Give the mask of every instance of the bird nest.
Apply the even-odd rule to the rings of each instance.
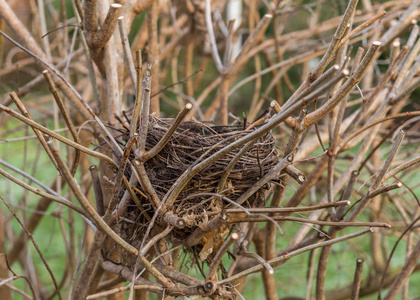
[[[224,185],[220,190],[220,181],[228,166],[241,149],[236,149],[230,152],[194,176],[183,189],[172,206],[166,208],[185,221],[185,225],[182,229],[176,228],[166,238],[173,243],[182,243],[199,227],[217,216],[214,212],[233,207],[236,200],[272,168],[279,160],[274,138],[271,133],[267,133],[256,142],[237,162],[229,174]],[[228,126],[216,126],[194,121],[186,121],[181,123],[166,145],[157,155],[146,162],[144,166],[151,183],[161,201],[181,175],[188,169],[235,141],[251,132],[255,128],[244,130],[249,124],[240,124]],[[139,247],[155,210],[150,200],[144,197],[145,192],[139,184],[132,188],[136,193],[140,206],[130,199],[123,216],[119,217],[115,226],[121,237],[135,247]],[[172,124],[173,119],[162,119],[150,116],[146,144],[146,150],[152,149],[162,138]],[[269,185],[265,185],[257,191],[241,205],[246,208],[258,207],[264,204],[265,198],[264,194]],[[153,235],[165,229],[167,225],[163,222],[157,221],[152,230]],[[223,233],[218,228],[220,237],[230,231],[229,226],[224,226]],[[131,170],[128,166],[124,172],[128,179],[132,176]],[[204,243],[195,243],[195,247],[203,247]],[[128,131],[123,139],[128,140]],[[135,148],[130,155],[134,157]],[[124,190],[120,198],[124,197]],[[204,255],[202,259],[208,257]]]

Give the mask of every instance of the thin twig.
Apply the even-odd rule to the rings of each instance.
[[[21,221],[16,214],[7,203],[3,198],[0,194],[0,196],[1,200],[7,208],[17,221],[21,227],[23,229],[30,239],[36,250],[41,259],[49,274],[53,282],[55,288],[57,292],[58,298],[61,300],[61,293],[60,293],[58,285],[52,271],[49,266],[44,257],[34,238],[31,233],[27,230],[25,226]]]
[[[124,22],[125,19],[124,16],[120,16],[119,18],[118,16],[118,23],[120,35],[121,40],[124,54],[124,59],[128,70],[129,76],[133,86],[134,94],[136,94],[136,71],[134,66],[133,59],[130,47],[126,28]]]
[[[15,118],[46,134],[66,144],[87,154],[104,160],[111,164],[113,167],[117,168],[117,166],[113,160],[109,157],[101,153],[92,150],[70,140],[58,134],[57,133],[42,126],[30,119],[23,116],[19,114],[15,111],[11,109],[0,104],[0,110],[2,110],[9,114]]]
[[[4,170],[0,168],[0,174],[6,178],[10,180],[24,188],[24,189],[29,191],[40,196],[51,200],[66,206],[84,216],[89,219],[90,217],[86,215],[86,213],[81,209],[68,200],[62,197],[63,196],[58,196],[46,193],[37,189],[22,181],[8,173]]]
[[[266,213],[289,213],[309,211],[328,208],[332,206],[335,207],[339,207],[343,206],[350,205],[350,201],[346,200],[341,201],[337,201],[332,203],[325,203],[317,205],[310,206],[292,207],[278,207],[256,208],[247,208],[248,212],[257,214]],[[229,215],[230,214],[243,213],[243,209],[237,209],[234,208],[230,209],[225,209],[224,212]],[[210,216],[216,215],[220,213],[220,211],[215,211],[213,212],[208,212],[207,215]]]
[[[62,116],[75,142],[79,144],[81,143],[78,133],[74,125],[66,108],[62,99],[59,94],[57,89],[48,71],[44,69],[43,75],[48,84],[50,91],[53,95],[56,102],[60,110]],[[73,164],[70,172],[74,175],[76,172],[79,163],[80,157],[80,150],[76,149]]]
[[[292,257],[297,255],[317,248],[326,246],[328,245],[337,243],[357,237],[373,231],[372,230],[371,227],[358,232],[350,234],[334,239],[300,248],[300,249],[293,251],[271,260],[267,262],[273,267],[279,266]],[[238,273],[226,279],[216,282],[217,285],[225,284],[236,280],[244,276],[260,271],[264,268],[261,264]]]
[[[122,151],[120,147],[112,135],[85,100],[82,97],[67,80],[64,75],[51,65],[40,57],[31,51],[27,49],[15,41],[2,31],[0,29],[0,34],[4,36],[7,39],[14,44],[19,48],[27,53],[33,57],[52,72],[63,81],[63,82],[86,109],[98,124],[101,129],[105,134],[105,136],[109,138],[114,149],[117,153],[121,153]],[[6,106],[1,105],[1,110]]]
[[[9,94],[10,97],[21,112],[25,117],[33,121],[32,117],[27,109],[23,103],[19,98],[15,92],[13,92]],[[44,149],[47,154],[58,171],[58,167],[52,154],[43,136],[42,137],[42,132],[34,128],[33,129],[33,130],[36,136],[40,142]]]
[[[230,234],[228,238],[224,241],[223,245],[220,248],[209,267],[209,270],[207,274],[206,279],[208,281],[213,281],[216,275],[216,273],[221,263],[223,257],[230,247],[235,241],[239,239],[239,234],[235,232],[231,234]]]
[[[327,221],[321,221],[304,218],[285,216],[272,216],[271,219],[277,221],[288,221],[304,223],[319,225],[326,226],[349,227],[374,227],[391,228],[391,225],[386,223],[376,222],[351,222],[343,221],[339,222]],[[229,224],[243,223],[250,222],[267,222],[272,220],[263,218],[253,215],[243,218],[232,218],[227,220],[228,225]]]

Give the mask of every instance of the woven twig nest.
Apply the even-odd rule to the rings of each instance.
[[[241,149],[235,149],[193,177],[178,196],[172,207],[166,208],[185,220],[186,226],[182,229],[174,229],[168,237],[173,242],[178,243],[186,239],[204,222],[208,222],[214,216],[207,216],[207,213],[234,206],[227,199],[234,201],[246,191],[279,162],[274,139],[271,133],[267,133],[254,144],[238,161],[229,175],[222,191],[218,190],[219,181],[229,163]],[[149,178],[158,196],[162,199],[176,181],[187,169],[238,139],[248,134],[255,129],[245,130],[243,124],[227,126],[216,126],[194,121],[187,121],[181,123],[164,148],[154,157],[145,163],[145,168]],[[147,227],[154,213],[154,209],[150,201],[142,196],[144,192],[139,184],[134,189],[141,204],[141,209],[131,200],[124,215],[117,222],[117,230],[123,238],[135,247],[139,247]],[[150,115],[146,146],[146,150],[152,149],[162,138],[172,123],[174,119],[160,119]],[[262,206],[265,198],[264,194],[268,186],[263,186],[241,205],[246,208]],[[157,222],[154,229],[158,232],[164,229],[161,223]],[[208,193],[221,193],[225,198],[223,199]],[[126,170],[127,179],[132,175],[129,166]],[[131,152],[134,157],[135,148]]]

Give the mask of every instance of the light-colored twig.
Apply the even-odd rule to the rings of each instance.
[[[212,11],[211,10],[211,1],[209,0],[205,0],[205,19],[207,31],[210,42],[212,55],[219,73],[223,74],[225,72],[224,69],[219,53],[218,53],[216,41],[211,16]]]
[[[122,43],[124,55],[124,59],[128,70],[129,76],[133,86],[134,94],[136,94],[136,71],[134,66],[133,59],[130,47],[126,28],[124,23],[125,19],[124,16],[120,16],[119,18],[118,16],[118,23],[121,41]]]
[[[88,41],[91,47],[96,48],[103,48],[110,39],[112,35],[117,24],[118,19],[120,11],[122,8],[121,4],[114,3],[110,5],[108,12],[104,21],[102,25],[99,30],[96,30],[95,24],[92,24],[93,28],[92,27],[92,32],[89,32],[90,34]]]
[[[359,258],[359,259],[356,260],[356,266],[354,278],[353,282],[353,286],[352,291],[351,300],[358,300],[359,296],[360,288],[361,283],[363,266],[364,260]]]
[[[279,266],[291,258],[299,254],[321,247],[337,243],[357,237],[373,231],[372,230],[371,227],[358,232],[350,234],[334,239],[300,248],[300,249],[293,251],[271,260],[267,262],[273,267]],[[217,282],[215,283],[218,285],[226,284],[227,283],[232,282],[244,276],[260,271],[264,268],[261,264],[238,273],[230,277]]]
[[[148,128],[149,119],[150,105],[151,86],[152,80],[152,73],[150,69],[147,69],[144,73],[142,87],[143,91],[142,92],[142,108],[141,119],[139,141],[139,146],[135,153],[136,153],[137,159],[141,157],[145,151],[145,147],[146,143]]]
[[[307,115],[305,119],[305,126],[307,127],[312,124],[318,121],[322,118],[334,108],[350,91],[360,80],[363,76],[367,70],[367,68],[372,62],[381,44],[381,43],[375,40],[371,46],[362,60],[360,64],[356,69],[354,73],[350,75],[348,79],[343,85],[330,100],[329,100],[321,107],[317,110]]]

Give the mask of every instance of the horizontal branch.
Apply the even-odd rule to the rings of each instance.
[[[373,231],[371,228],[368,228],[358,232],[350,234],[334,239],[307,246],[285,254],[278,257],[267,262],[269,264],[273,267],[279,266],[292,257],[311,250],[322,247],[334,244],[357,237]],[[260,265],[257,265],[234,275],[230,277],[217,282],[215,283],[218,285],[229,283],[237,280],[243,277],[253,273],[258,272],[264,269],[264,266]]]
[[[279,208],[275,207],[255,208],[247,208],[247,211],[251,213],[287,213],[302,212],[328,208],[333,207],[337,207],[349,205],[352,203],[347,200],[345,201],[338,201],[331,203],[325,203],[317,205],[310,206],[294,207],[285,207]],[[244,213],[243,209],[227,209],[223,211],[227,214]],[[213,211],[206,214],[209,216],[218,215],[221,211]]]
[[[92,150],[79,144],[72,141],[43,126],[32,120],[21,115],[15,111],[1,104],[0,105],[0,110],[4,111],[13,117],[44,133],[64,143],[89,155],[102,159],[111,164],[114,168],[118,168],[117,164],[109,157],[101,153]]]
[[[15,183],[19,185],[23,188],[33,193],[50,200],[54,201],[63,205],[77,212],[81,215],[89,219],[90,217],[80,208],[68,200],[60,196],[56,196],[42,191],[22,181],[8,173],[4,170],[0,168],[0,175],[1,175]]]
[[[376,222],[347,222],[341,221],[343,222],[323,221],[313,220],[305,218],[294,217],[284,216],[271,216],[270,219],[262,218],[257,215],[253,215],[243,218],[235,218],[229,219],[228,217],[227,224],[233,224],[251,222],[268,222],[273,220],[276,221],[292,221],[296,222],[314,224],[324,226],[351,227],[378,227],[391,228],[391,225],[386,223]]]

